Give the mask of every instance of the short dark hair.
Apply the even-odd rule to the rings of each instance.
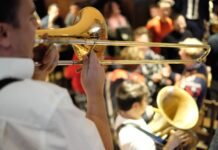
[[[113,12],[113,5],[112,7],[113,3],[114,3],[118,5],[119,5],[119,3],[113,0],[112,1],[108,1],[107,4],[106,2],[103,8],[103,12],[104,16],[106,19],[110,18]]]
[[[119,109],[124,111],[128,111],[132,106],[135,102],[141,102],[143,99],[144,97],[147,101],[150,95],[150,94],[147,87],[144,83],[140,83],[132,80],[124,80],[119,86],[116,91],[116,98],[118,105]]]
[[[0,22],[11,24],[14,27],[19,27],[18,13],[18,11],[20,7],[21,0],[1,0],[0,3]]]
[[[172,19],[174,22],[181,16],[185,17],[183,15],[179,13],[176,13],[172,15]]]

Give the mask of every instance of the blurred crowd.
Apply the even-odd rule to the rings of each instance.
[[[116,91],[119,86],[125,84],[130,84],[125,82],[130,80],[139,83],[144,83],[147,88],[148,98],[148,105],[155,107],[157,106],[156,101],[158,92],[164,87],[170,85],[175,85],[180,87],[187,91],[196,101],[199,111],[203,104],[204,99],[218,100],[218,75],[217,71],[218,65],[218,43],[218,6],[218,0],[166,0],[152,1],[144,12],[149,12],[148,19],[143,26],[133,26],[134,23],[128,19],[128,11],[122,12],[123,1],[118,0],[116,1],[107,1],[101,11],[105,19],[108,30],[108,39],[111,40],[143,42],[162,42],[166,43],[197,44],[202,45],[205,43],[211,45],[211,51],[205,63],[200,63],[192,62],[184,64],[160,64],[116,65],[105,66],[106,74],[106,79],[105,94],[107,103],[113,110],[108,114],[113,125],[119,109],[123,110],[119,103],[118,105]],[[105,59],[140,60],[162,60],[166,59],[189,60],[197,59],[204,53],[204,49],[200,48],[185,48],[150,47],[145,45],[136,47],[120,47],[108,46],[105,50]],[[49,81],[68,88],[75,103],[80,109],[86,109],[86,97],[80,82],[80,66],[76,66],[57,67],[53,73],[49,77]],[[68,27],[72,26],[79,21],[78,14],[83,7],[80,3],[72,3],[69,7],[69,13],[63,18],[60,14],[59,6],[56,4],[51,4],[47,10],[47,15],[39,19],[40,28],[49,29]],[[60,56],[60,60],[76,60],[78,59],[73,50],[72,45],[61,45]],[[141,20],[140,15],[136,10],[135,19]]]

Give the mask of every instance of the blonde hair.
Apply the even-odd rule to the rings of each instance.
[[[137,36],[147,35],[150,41],[152,39],[152,35],[150,31],[148,30],[143,26],[139,27],[134,30],[134,38],[139,37]]]
[[[161,8],[171,8],[174,4],[175,2],[172,0],[161,0],[158,2],[158,6]]]
[[[120,54],[121,59],[128,60],[143,60],[144,58],[144,51],[139,49],[137,48],[139,47],[127,47],[123,49]]]
[[[199,48],[194,47],[190,48],[182,48],[183,51],[192,58],[195,58],[193,59],[200,57],[198,56],[202,55],[203,51],[203,48]],[[179,43],[184,44],[190,44],[203,45],[203,43],[197,39],[195,38],[187,38],[183,41]]]

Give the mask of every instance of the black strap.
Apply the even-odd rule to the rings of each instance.
[[[165,146],[163,145],[166,144],[166,141],[161,138],[162,137],[156,136],[154,135],[141,128],[141,127],[133,123],[124,123],[126,124],[122,124],[117,128],[117,132],[118,134],[120,130],[124,127],[128,125],[130,125],[136,128],[141,131],[147,135],[151,138],[152,138],[156,145],[156,146],[161,147]]]
[[[11,78],[7,78],[0,80],[0,90],[4,87],[9,84],[20,80],[21,79]]]

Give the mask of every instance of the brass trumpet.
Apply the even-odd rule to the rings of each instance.
[[[181,48],[202,48],[205,50],[203,54],[199,58],[191,60],[99,60],[100,63],[104,65],[119,64],[145,64],[149,63],[156,64],[165,64],[163,63],[172,64],[181,64],[193,62],[205,62],[206,58],[210,51],[210,46],[206,45],[207,44],[202,45],[174,44],[166,43],[162,43],[146,42],[148,43],[129,41],[111,41],[107,40],[107,29],[105,20],[102,14],[96,9],[92,7],[87,7],[82,9],[77,17],[75,22],[73,26],[59,29],[37,30],[36,35],[36,43],[47,43],[68,44],[72,44],[75,52],[79,59],[78,61],[59,61],[58,65],[82,64],[82,57],[88,54],[91,50],[95,51],[99,59],[100,59],[103,54],[105,47],[109,45],[112,46],[145,46],[158,47]],[[43,35],[47,35],[47,39],[42,39]]]
[[[175,128],[178,129],[187,130],[191,129],[195,127],[198,121],[199,115],[199,111],[196,102],[190,94],[184,90],[178,87],[174,86],[167,86],[165,87],[159,91],[157,98],[157,102],[158,108],[156,111],[157,112],[153,119],[148,125],[150,126],[154,134],[155,133],[159,133],[161,135],[166,133],[161,133],[168,130],[167,129]]]

